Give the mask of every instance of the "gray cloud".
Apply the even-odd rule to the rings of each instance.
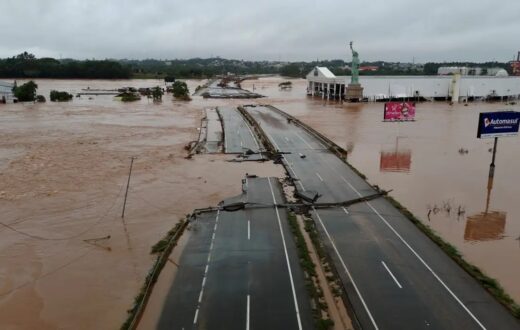
[[[370,60],[411,61],[413,57],[417,62],[452,60],[482,61],[495,59],[501,61],[511,60],[520,46],[520,18],[520,0],[438,0],[434,1],[414,0],[323,0],[319,1],[271,0],[254,1],[223,0],[219,1],[199,0],[185,1],[161,0],[136,1],[64,0],[5,0],[0,3],[2,15],[0,22],[0,57],[12,56],[26,50],[41,56],[84,58],[179,58],[218,56],[237,59],[302,60],[350,58],[347,46],[348,40],[354,40],[362,59]]]

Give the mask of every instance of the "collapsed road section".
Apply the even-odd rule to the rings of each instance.
[[[269,159],[265,154],[264,151],[250,127],[235,107],[218,107],[217,110],[221,119],[224,133],[224,153],[237,154],[239,155],[235,161],[264,161]]]
[[[178,270],[163,307],[163,311],[158,324],[158,329],[250,329],[314,329],[311,303],[305,285],[305,276],[299,265],[298,253],[287,222],[287,211],[274,205],[283,201],[282,191],[277,178],[261,178],[249,177],[244,180],[243,188],[244,194],[230,201],[240,200],[252,205],[271,205],[270,209],[249,207],[233,212],[224,211],[224,206],[217,210],[200,214],[196,219],[191,221],[191,236],[181,256]]]
[[[312,211],[312,216],[343,283],[359,324],[366,329],[400,329],[404,327],[412,329],[424,328],[435,329],[518,329],[520,323],[479,284],[385,198],[379,198],[347,207],[339,207]],[[378,192],[340,158],[327,140],[290,116],[271,106],[245,106],[242,110],[256,122],[261,132],[280,156],[280,160],[295,184],[299,195],[313,196],[313,202],[339,202],[373,194]]]
[[[242,99],[259,98],[263,97],[262,95],[240,88],[238,81],[228,80],[230,79],[222,78],[224,79],[210,81],[208,84],[200,88],[194,95],[199,95],[205,98],[234,99]]]
[[[237,154],[237,157],[231,161],[265,161],[269,159],[265,154],[264,150],[251,129],[239,112],[236,107],[219,107],[217,108],[209,108],[205,109],[205,117],[202,119],[198,141],[193,145],[187,147],[191,149],[191,153],[218,153]]]
[[[218,107],[217,109],[221,117],[225,135],[224,152],[227,153],[242,153],[246,150],[250,150],[257,153],[261,151],[260,146],[255,137],[251,129],[235,107]]]
[[[221,120],[219,114],[215,108],[206,108],[204,117],[201,121],[201,126],[200,128],[198,141],[196,143],[192,148],[192,151],[196,153],[218,153],[222,151],[223,137],[223,132]]]

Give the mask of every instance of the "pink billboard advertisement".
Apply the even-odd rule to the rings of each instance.
[[[384,121],[411,121],[415,120],[415,116],[416,108],[414,102],[386,102],[384,108]]]

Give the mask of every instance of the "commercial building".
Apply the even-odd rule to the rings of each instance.
[[[315,67],[307,76],[308,86],[307,90],[307,94],[313,96],[318,95],[328,99],[333,98],[343,99],[346,92],[345,88],[348,84],[346,76],[335,76],[328,68],[324,67]]]
[[[452,66],[450,67],[444,66],[438,68],[437,75],[447,75],[460,74],[464,76],[468,75],[475,76],[482,76],[480,75],[487,76],[509,76],[506,70],[502,68],[498,67],[489,68],[475,67],[458,67]]]
[[[451,75],[449,76],[359,76],[359,82],[364,87],[363,96],[364,101],[375,101],[393,99],[404,99],[449,100],[453,97],[455,102],[468,100],[491,99],[520,99],[520,77],[508,76],[473,76]],[[336,76],[325,67],[316,67],[307,74],[307,94],[321,97],[325,99],[344,99],[346,87],[350,81],[350,76]]]

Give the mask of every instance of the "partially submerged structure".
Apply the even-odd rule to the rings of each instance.
[[[14,84],[8,82],[0,81],[0,103],[14,102],[17,99],[14,96],[13,92]]]
[[[468,76],[455,75],[451,76],[359,76],[359,82],[363,87],[363,101],[384,101],[394,99],[439,100],[449,100],[454,102],[480,100],[507,100],[520,98],[520,77],[508,76],[504,77],[496,76]],[[324,99],[345,99],[347,87],[351,76],[336,76],[327,67],[316,67],[306,75],[307,83],[307,95],[318,96]]]

